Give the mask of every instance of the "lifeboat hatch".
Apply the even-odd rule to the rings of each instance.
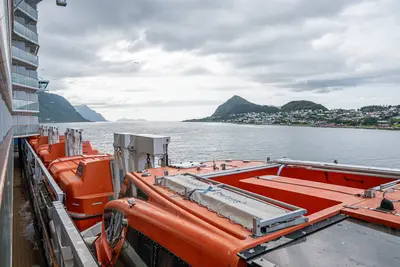
[[[165,187],[189,200],[207,208],[212,211],[216,212],[219,216],[224,217],[252,231],[254,238],[289,227],[304,223],[309,220],[304,216],[307,212],[306,210],[283,202],[223,184],[218,183],[190,174],[180,174],[173,176],[168,176],[157,178],[157,185]]]
[[[340,214],[339,217],[334,217],[305,228],[274,241],[264,244],[265,252],[247,261],[249,266],[255,267],[278,266],[315,266],[315,262],[319,266],[331,267],[338,266],[353,266],[357,265],[369,267],[377,266],[386,267],[399,266],[399,261],[398,252],[400,249],[399,236],[400,238],[400,231],[395,229],[370,223],[350,217],[340,219]]]
[[[348,218],[348,216],[343,214],[339,214],[312,225],[306,227],[292,233],[280,237],[276,239],[241,252],[237,254],[241,258],[249,262],[249,264],[254,263],[252,260],[273,250],[305,237],[324,228],[328,227],[334,224],[342,221]],[[254,262],[261,262],[260,259],[258,259]],[[261,259],[261,261],[267,262],[265,260]],[[259,266],[264,266],[263,264]]]

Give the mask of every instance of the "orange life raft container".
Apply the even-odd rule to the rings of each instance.
[[[105,205],[114,194],[112,182],[111,163],[111,156],[106,154],[101,155],[85,155],[60,158],[52,162],[49,166],[49,172],[66,196],[65,205],[68,212],[74,221],[78,229],[82,231],[101,221],[103,210]]]
[[[43,145],[38,148],[37,153],[40,158],[46,167],[48,167],[50,163],[59,158],[64,157],[66,156],[65,149],[65,138],[64,136],[60,137],[60,142],[58,143],[53,144]],[[82,144],[82,150],[84,155],[98,155],[99,151],[92,148],[91,143],[88,141],[83,141]]]
[[[48,144],[48,136],[38,136],[30,139],[29,142],[33,149],[37,152],[36,150],[42,145]]]

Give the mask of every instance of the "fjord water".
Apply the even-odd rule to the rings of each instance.
[[[184,161],[203,161],[215,159],[259,159],[264,160],[268,157],[273,159],[285,157],[293,159],[331,162],[337,159],[339,163],[400,168],[400,131],[395,131],[352,129],[322,128],[281,126],[258,125],[243,125],[215,123],[153,122],[104,122],[100,123],[78,123],[58,124],[61,133],[66,127],[83,128],[84,140],[90,140],[93,146],[102,152],[113,153],[113,132],[128,133],[145,133],[171,136],[171,143],[169,147],[170,158],[173,162]]]

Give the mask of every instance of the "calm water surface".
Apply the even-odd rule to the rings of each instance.
[[[94,147],[108,153],[113,153],[113,132],[147,133],[171,136],[171,143],[169,147],[170,158],[174,161],[184,161],[191,160],[202,161],[216,159],[259,159],[288,157],[292,159],[322,161],[331,162],[336,159],[341,163],[400,168],[400,146],[399,142],[400,132],[392,131],[352,129],[332,129],[303,127],[242,125],[215,123],[152,122],[108,122],[104,123],[79,123],[57,124],[62,132],[67,127],[84,128],[84,139],[91,141]]]

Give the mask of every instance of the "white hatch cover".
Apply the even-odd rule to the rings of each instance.
[[[303,215],[307,212],[303,209],[293,211],[289,209],[283,208],[268,202],[263,199],[254,197],[244,190],[237,189],[223,184],[215,184],[192,175],[182,174],[173,176],[167,176],[160,179],[160,185],[165,187],[176,193],[217,213],[221,216],[225,217],[236,223],[241,225],[248,229],[253,231],[254,235],[261,235],[304,222],[307,220]],[[282,206],[289,206],[284,202]]]
[[[205,164],[201,162],[197,162],[189,161],[190,162],[185,162],[175,163],[169,164],[169,167],[177,168],[179,169],[183,169],[199,167],[203,167],[207,166]]]

